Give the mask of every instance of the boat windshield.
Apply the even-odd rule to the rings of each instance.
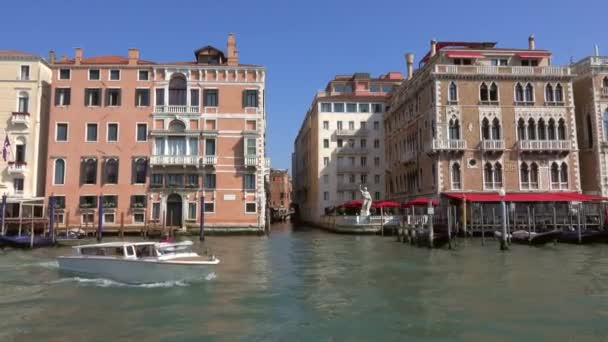
[[[89,247],[81,248],[80,250],[80,254],[84,255],[105,256],[114,256],[112,257],[120,256],[120,257],[124,256],[124,250],[122,246],[118,247]]]
[[[155,253],[155,249],[153,248],[154,246],[150,244],[151,245],[140,245],[136,247],[136,256],[139,258],[152,257],[156,256]]]
[[[164,255],[168,255],[182,253],[191,253],[191,245],[180,245],[178,244],[176,245],[158,246],[157,249],[159,256]]]

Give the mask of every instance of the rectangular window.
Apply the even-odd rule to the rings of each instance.
[[[167,174],[167,186],[170,187],[182,187],[184,183],[182,174]]]
[[[96,184],[97,170],[97,160],[93,159],[87,159],[85,162],[84,159],[81,163],[81,183],[84,184]]]
[[[374,175],[374,183],[376,184],[380,184],[380,175]]]
[[[379,103],[375,103],[371,106],[373,106],[373,113],[381,113],[382,111],[382,109],[383,105]]]
[[[215,189],[216,187],[216,174],[210,173],[204,175],[204,189]]]
[[[331,103],[321,103],[321,112],[331,112],[332,110]]]
[[[143,212],[137,212],[133,214],[133,223],[138,224],[143,224],[145,219],[145,216]]]
[[[91,196],[88,195],[84,196],[80,196],[79,199],[79,207],[82,208],[87,209],[96,208],[97,206],[97,196]]]
[[[160,218],[160,204],[162,203],[156,202],[152,204],[152,219],[155,220],[159,220]]]
[[[256,90],[245,90],[243,94],[243,107],[258,107],[258,91]]]
[[[375,192],[375,196],[373,197],[375,197],[375,201],[379,201],[380,199],[380,192]]]
[[[88,123],[87,126],[86,137],[86,141],[89,142],[93,142],[97,141],[97,139],[98,125],[95,123]]]
[[[324,200],[327,201],[329,200],[329,192],[325,191],[323,194]]]
[[[196,202],[189,202],[188,205],[188,220],[196,220],[197,209],[197,205]]]
[[[94,218],[96,216],[92,213],[85,213],[81,215],[81,219],[83,224],[93,224],[94,222]]]
[[[324,148],[329,148],[329,139],[325,139],[324,138],[323,143]]]
[[[194,188],[198,188],[199,184],[198,174],[187,174],[186,177],[186,187]]]
[[[100,106],[101,104],[101,89],[99,88],[85,88],[85,106]]]
[[[204,99],[204,106],[209,107],[216,107],[218,106],[219,98],[219,94],[218,89],[204,89],[203,93]]]
[[[118,197],[119,196],[111,195],[107,195],[102,197],[102,202],[103,208],[112,208],[112,209],[117,207]]]
[[[163,88],[158,88],[156,89],[155,90],[155,105],[158,106],[163,106],[164,104],[165,93],[165,89]]]
[[[55,200],[55,209],[65,209],[65,196],[54,196]]]
[[[367,175],[365,174],[361,174],[360,177],[360,183],[363,184],[367,184]]]
[[[379,123],[378,121],[374,121],[373,126],[374,130],[379,130]]]
[[[367,103],[363,103],[359,104],[359,112],[364,113],[369,113],[370,111],[369,104]]]
[[[374,166],[379,167],[380,165],[380,158],[378,157],[374,157]]]
[[[345,110],[344,103],[334,103],[334,112],[342,113]]]
[[[107,136],[107,141],[110,142],[117,142],[118,140],[118,124],[116,123],[110,123],[109,125],[108,123]]]
[[[380,141],[379,139],[375,139],[374,142],[374,148],[380,148]]]
[[[252,202],[248,203],[246,203],[246,213],[255,213],[257,212],[256,203]]]
[[[89,80],[100,80],[100,70],[98,69],[89,69]]]
[[[354,121],[350,121],[348,122],[349,130],[354,130],[355,128],[355,126]]]
[[[59,79],[62,80],[69,80],[71,77],[71,70],[69,69],[60,69],[59,72]]]
[[[151,177],[151,187],[162,187],[163,185],[163,175],[161,174],[152,174]]]
[[[71,88],[56,88],[55,93],[55,105],[58,106],[65,106],[70,105],[71,92]]]
[[[204,210],[207,214],[207,212],[212,213],[216,210],[213,209],[215,209],[214,202],[205,202],[204,205]]]
[[[146,206],[146,195],[131,195],[131,208],[145,208]]]
[[[365,129],[366,127],[366,123],[365,121],[361,121],[360,123],[360,127],[361,129]]]
[[[255,178],[255,174],[244,174],[244,189],[247,190],[255,190],[256,186]]]
[[[491,59],[491,65],[496,66],[507,66],[508,64],[508,60],[506,59]]]
[[[339,147],[343,147],[343,139],[337,139],[337,146]]]
[[[361,139],[360,143],[360,147],[362,148],[366,148],[366,139]]]
[[[141,81],[145,81],[149,80],[149,71],[147,70],[139,70],[138,73],[138,80]]]
[[[216,154],[216,140],[214,139],[205,139],[205,155],[208,156],[215,156]]]
[[[21,68],[20,79],[23,80],[29,80],[30,68],[30,67],[26,65],[22,65]]]
[[[107,89],[106,90],[106,106],[120,106],[121,102],[121,89],[111,88]]]
[[[347,103],[346,107],[346,111],[350,113],[356,113],[357,111],[357,104],[355,103]]]
[[[150,94],[150,90],[148,89],[136,89],[135,92],[135,106],[138,107],[145,107],[150,105],[150,98],[149,100]]]
[[[246,155],[249,156],[255,156],[256,154],[256,139],[254,138],[247,138],[246,141]]]
[[[24,182],[23,178],[14,178],[13,182],[14,184],[14,190],[16,193],[20,193],[23,192],[24,188]]]
[[[394,86],[392,85],[383,85],[382,87],[382,91],[386,93],[390,93],[394,90]]]
[[[138,123],[137,126],[137,141],[139,142],[143,142],[147,141],[147,124],[143,123]]]
[[[59,141],[64,142],[68,140],[68,124],[66,123],[57,123],[56,128],[56,141],[61,142]]]
[[[365,157],[361,157],[361,166],[366,166],[366,164],[367,158]]]
[[[200,93],[199,89],[191,89],[190,93],[191,93],[190,101],[190,105],[194,107],[198,107],[200,103]]]
[[[373,93],[380,92],[381,92],[381,86],[377,84],[372,84],[369,89],[369,91]]]
[[[118,69],[111,69],[109,72],[109,79],[115,81],[121,80],[120,79],[120,70]]]
[[[325,130],[329,130],[329,121],[323,121],[323,129]]]
[[[188,140],[189,148],[189,155],[196,156],[198,155],[198,148],[199,144],[198,139],[193,137],[194,138],[192,138]]]
[[[338,130],[342,130],[343,128],[343,123],[342,121],[338,121],[337,124],[337,128]]]
[[[329,163],[329,157],[324,157],[324,166],[327,166]]]

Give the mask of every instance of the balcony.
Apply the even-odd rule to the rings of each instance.
[[[30,114],[26,112],[13,112],[11,118],[11,123],[17,125],[17,124],[21,124],[29,127],[30,121]]]
[[[153,155],[150,159],[150,166],[176,166],[180,165],[185,167],[186,166],[198,166],[199,164],[198,156],[178,155]]]
[[[608,97],[608,87],[602,87],[601,94],[602,97]]]
[[[477,66],[473,65],[451,65],[439,64],[435,66],[434,73],[439,74],[466,74],[475,75],[479,74],[490,75],[512,75],[535,76],[566,76],[571,75],[571,71],[569,67],[551,66],[539,66],[535,67],[527,66],[499,66],[481,65]]]
[[[209,155],[211,156],[205,156],[201,157],[201,162],[202,166],[208,166],[215,167],[217,164],[217,156],[213,156]]]
[[[518,142],[518,149],[522,152],[569,152],[571,149],[571,142],[567,140],[522,140]]]
[[[466,141],[458,139],[433,139],[430,146],[432,151],[464,151],[466,148]]]
[[[368,148],[358,147],[342,146],[344,147],[339,147],[336,149],[336,153],[339,154],[343,155],[356,154],[367,154],[368,150],[366,149]]]
[[[499,151],[503,151],[505,147],[505,145],[504,140],[482,140],[480,146],[482,151],[487,152]]]
[[[27,170],[27,163],[23,161],[9,161],[8,164],[8,173],[11,174],[24,174]]]
[[[244,159],[244,163],[245,167],[256,167],[257,165],[258,158],[255,156],[245,156]]]
[[[347,130],[343,129],[340,129],[336,130],[336,136],[350,137],[355,136],[367,136],[368,134],[368,130],[366,129],[349,129]]]
[[[163,106],[154,106],[154,113],[159,114],[200,114],[200,106],[190,106],[170,105]]]
[[[369,167],[365,165],[342,165],[338,164],[337,167],[337,171],[340,173],[348,172],[351,173],[364,173],[369,171]]]

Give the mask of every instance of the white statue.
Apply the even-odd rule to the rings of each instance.
[[[371,216],[370,215],[370,210],[372,202],[372,200],[371,196],[367,190],[367,187],[362,187],[364,186],[360,185],[360,191],[362,195],[363,199],[362,207],[361,208],[361,212],[360,216],[365,217]]]

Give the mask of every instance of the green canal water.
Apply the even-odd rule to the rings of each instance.
[[[489,239],[483,247],[480,239],[459,240],[455,250],[432,250],[416,248],[396,242],[393,237],[335,235],[303,228],[293,230],[287,225],[277,225],[268,237],[241,236],[210,237],[202,244],[196,243],[196,250],[203,251],[209,249],[222,260],[213,275],[200,282],[155,284],[144,286],[130,286],[102,279],[84,279],[58,273],[54,257],[69,253],[68,247],[25,251],[8,249],[0,250],[0,341],[199,341],[203,340],[284,341],[392,341],[415,340],[444,341],[608,341],[608,245],[581,246],[553,245],[540,248],[513,246],[509,252],[500,252],[496,242]]]

